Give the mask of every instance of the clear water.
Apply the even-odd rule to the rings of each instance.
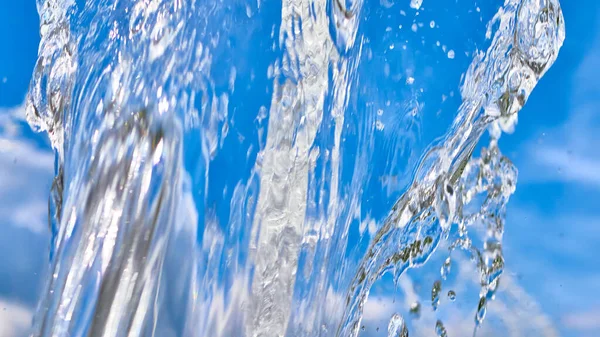
[[[505,308],[520,298],[512,277],[504,272],[503,238],[507,204],[517,185],[517,169],[497,146],[501,134],[514,131],[518,114],[541,78],[554,63],[565,38],[564,21],[558,0],[527,0],[487,1],[459,6],[422,1],[382,2],[345,1],[223,2],[151,0],[90,1],[38,0],[41,40],[38,59],[26,101],[27,120],[34,129],[47,132],[56,153],[56,174],[50,195],[50,269],[35,320],[35,336],[349,336],[400,336],[531,335],[558,335],[534,308],[515,305],[501,313],[502,322],[486,321],[487,307]],[[388,282],[393,285],[395,311],[386,325],[373,326],[377,296]],[[501,285],[510,290],[500,299],[495,295]]]

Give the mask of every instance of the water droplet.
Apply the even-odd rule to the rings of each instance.
[[[442,281],[438,280],[434,282],[432,289],[432,293],[431,297],[433,310],[436,311],[440,300],[439,295],[442,289],[441,282]]]
[[[456,298],[456,293],[452,290],[451,289],[448,293],[448,298],[452,301],[454,301]]]
[[[410,7],[414,9],[419,10],[422,4],[423,0],[411,0]]]
[[[401,315],[400,315],[396,313],[391,318],[388,327],[388,337],[408,337],[408,330],[406,326],[405,322]]]
[[[390,8],[394,6],[394,2],[392,1],[384,0],[380,0],[380,4],[384,7],[389,9]]]
[[[477,326],[481,325],[481,324],[485,318],[486,312],[486,297],[482,296],[479,301],[478,308],[476,314],[475,321]]]
[[[454,59],[455,56],[455,52],[453,50],[449,50],[447,55],[449,59]]]
[[[417,318],[420,316],[420,312],[421,306],[419,302],[417,301],[416,301],[412,303],[409,310],[410,314]]]
[[[447,337],[447,332],[443,324],[439,319],[436,323],[436,328],[435,326],[436,333],[438,337]]]
[[[452,258],[448,257],[443,264],[440,271],[441,276],[443,280],[445,280],[449,274],[451,269],[451,259]]]
[[[430,28],[434,28],[435,26],[435,22],[433,19],[430,23]]]

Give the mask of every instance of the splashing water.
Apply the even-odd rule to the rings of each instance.
[[[151,0],[38,0],[41,39],[39,55],[26,103],[28,121],[35,130],[46,131],[57,154],[56,176],[50,196],[51,264],[45,292],[35,319],[35,336],[358,336],[371,287],[388,271],[399,285],[408,270],[425,266],[438,247],[467,252],[479,269],[481,287],[475,318],[476,329],[482,325],[488,304],[494,299],[505,265],[502,253],[505,207],[516,186],[516,169],[497,147],[501,132],[512,132],[519,112],[537,83],[554,62],[564,39],[563,19],[558,0],[506,0],[487,26],[487,51],[475,51],[461,86],[461,101],[450,128],[420,153],[406,154],[403,149],[416,149],[424,111],[417,66],[402,73],[392,69],[390,51],[400,49],[400,32],[376,40],[366,23],[377,24],[382,7],[401,19],[393,2],[380,7],[358,1],[327,0],[267,2]],[[443,286],[455,266],[449,254],[431,291],[433,309],[440,305]],[[387,171],[398,174],[373,188],[378,150],[389,158]],[[382,196],[385,188],[392,203],[380,218],[369,211],[373,191]],[[389,336],[408,336],[410,330],[401,315],[395,314],[387,327]],[[471,157],[486,129],[491,139],[478,158]],[[430,2],[406,1],[417,17]],[[439,320],[428,330],[447,337],[447,327]],[[384,86],[412,88],[407,98]],[[384,64],[383,77],[373,76],[373,66]],[[454,48],[449,63],[460,59]]]

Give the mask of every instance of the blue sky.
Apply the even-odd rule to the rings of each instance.
[[[567,38],[556,63],[536,88],[519,116],[519,123],[514,134],[502,136],[501,148],[520,170],[517,189],[509,204],[507,224],[504,240],[506,261],[508,265],[506,292],[501,303],[511,303],[511,298],[519,298],[535,308],[540,327],[550,323],[560,336],[592,337],[600,335],[600,298],[594,296],[600,288],[600,168],[600,2],[596,0],[569,1],[562,0],[567,30]],[[33,134],[24,121],[22,103],[35,61],[39,39],[35,1],[0,0],[0,132],[0,337],[23,336],[39,293],[40,278],[47,259],[48,236],[46,223],[47,195],[50,187],[54,159],[44,135]],[[365,322],[386,321],[391,313],[390,297],[374,297],[369,302]],[[514,310],[523,303],[503,309],[499,304],[490,311]],[[472,325],[472,317],[469,311],[464,318]]]
[[[505,237],[506,253],[512,271],[520,275],[522,285],[532,293],[544,309],[558,324],[565,335],[584,336],[597,336],[600,332],[600,300],[590,295],[597,291],[600,283],[600,266],[597,262],[600,238],[600,134],[600,84],[600,8],[596,2],[585,3],[562,2],[567,26],[567,39],[556,64],[536,89],[526,107],[522,112],[516,134],[504,138],[503,148],[520,170],[517,192],[508,207],[508,229]]]
[[[44,269],[49,237],[46,224],[47,214],[47,196],[51,182],[54,158],[43,136],[32,133],[23,119],[22,104],[35,61],[39,39],[35,1],[18,1],[0,0],[0,80],[0,234],[0,316],[0,337],[25,336],[39,292],[40,284],[39,276]]]

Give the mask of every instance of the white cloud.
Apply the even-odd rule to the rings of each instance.
[[[465,256],[456,255],[453,259],[453,272],[457,278],[450,284],[444,284],[444,288],[455,290],[461,296],[454,304],[443,298],[436,313],[431,308],[431,302],[429,298],[420,298],[416,290],[423,283],[412,280],[407,273],[400,278],[395,295],[370,297],[364,306],[363,324],[368,328],[364,336],[380,336],[382,331],[386,332],[390,317],[395,313],[405,313],[412,303],[417,302],[421,304],[419,319],[410,316],[404,317],[409,323],[409,335],[415,337],[426,337],[434,335],[437,320],[441,319],[447,331],[449,336],[473,336],[475,311],[477,303],[479,286],[476,269],[473,263]],[[501,337],[524,336],[536,336],[555,337],[559,335],[555,323],[545,314],[540,306],[532,296],[515,280],[510,271],[505,271],[495,300],[489,303],[486,318],[476,336]],[[373,334],[373,327],[379,327],[379,333]]]
[[[394,314],[396,309],[398,305],[394,303],[393,299],[384,297],[373,297],[369,298],[365,305],[363,315],[363,321],[378,321],[384,319],[388,319]]]
[[[20,136],[21,132],[18,120],[24,117],[24,106],[20,106],[11,108],[0,108],[0,149],[0,197],[0,217],[10,225],[27,228],[36,233],[47,231],[47,203],[49,192],[49,188],[53,174],[54,154],[49,150],[41,149]]]
[[[541,302],[542,306],[562,331],[571,331],[570,324],[577,324],[574,319],[565,317],[586,307],[600,308],[600,300],[590,294],[595,292],[600,281],[600,271],[597,267],[595,251],[600,240],[600,217],[595,211],[587,214],[580,211],[566,211],[562,209],[546,212],[523,207],[516,207],[509,210],[504,244],[505,252],[511,252],[506,258],[512,270],[524,276],[532,295]]]
[[[20,227],[29,230],[31,236],[37,236],[43,233],[47,235],[47,201],[49,193],[49,188],[53,174],[54,157],[51,151],[40,148],[34,143],[23,136],[24,104],[8,108],[0,107],[0,224],[4,235],[12,233],[10,228]],[[22,337],[27,336],[30,329],[33,309],[19,303],[0,297],[0,337]],[[16,263],[7,265],[27,268],[28,266]],[[16,271],[9,268],[3,271],[9,275]],[[22,303],[27,302],[27,298],[18,298]],[[27,258],[22,256],[13,256],[14,259]],[[23,280],[25,284],[30,284],[29,280]],[[14,244],[27,244],[25,241]],[[37,277],[32,271],[31,277]],[[19,275],[25,275],[20,270]],[[35,293],[35,288],[30,290]],[[0,289],[4,292],[8,289]],[[15,296],[13,292],[9,295]]]
[[[579,184],[600,189],[600,132],[600,88],[597,84],[597,80],[600,76],[600,35],[594,47],[584,59],[574,77],[571,95],[572,106],[567,122],[552,130],[548,130],[542,142],[536,140],[529,143],[526,147],[526,152],[531,160],[519,168],[521,172],[520,182],[566,182]]]
[[[600,188],[600,159],[593,156],[583,156],[579,154],[570,154],[568,150],[555,147],[543,147],[534,153],[535,157],[538,161],[546,166],[551,170],[558,170],[558,176],[561,180],[585,184],[591,184]]]
[[[27,333],[31,325],[32,315],[32,311],[24,306],[1,299],[0,300],[0,337],[22,337],[27,336]]]
[[[0,107],[0,121],[9,116],[16,119],[25,120],[25,99],[20,105],[12,107]]]
[[[569,313],[562,318],[562,322],[564,326],[570,329],[577,330],[581,332],[600,332],[600,308],[596,308],[598,309],[583,312]]]

